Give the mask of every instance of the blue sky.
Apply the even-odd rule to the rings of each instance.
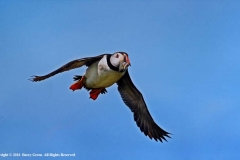
[[[70,159],[136,159],[140,160],[153,159],[205,160],[210,159],[240,159],[239,147],[240,141],[240,98],[240,63],[240,40],[239,1],[186,1],[80,1],[15,1],[0,0],[0,75],[1,79],[0,102],[0,122],[1,126],[0,139],[0,153],[75,153],[76,157]],[[83,57],[115,52],[124,51],[129,54],[132,66],[128,69],[135,84],[142,93],[154,119],[165,130],[172,133],[172,138],[163,143],[156,142],[144,136],[134,122],[132,113],[122,101],[115,85],[108,89],[108,93],[100,96],[95,102],[91,100],[86,90],[72,92],[68,88],[73,83],[72,79],[73,75],[85,73],[85,67],[67,72],[38,83],[33,83],[27,80],[31,75],[43,75],[56,69],[71,60]],[[14,159],[24,159],[22,156]]]

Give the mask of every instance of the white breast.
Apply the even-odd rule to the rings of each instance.
[[[94,63],[86,70],[85,77],[86,77],[85,86],[88,88],[106,88],[112,85],[118,81],[124,74],[126,72],[119,72],[111,70],[108,66],[107,63],[106,55],[99,61]]]

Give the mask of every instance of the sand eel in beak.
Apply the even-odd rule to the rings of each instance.
[[[136,88],[131,79],[128,70],[129,65],[130,67],[130,60],[128,54],[125,52],[116,52],[113,54],[103,54],[98,56],[92,57],[88,57],[74,60],[64,65],[58,69],[46,75],[42,76],[35,76],[29,80],[34,82],[41,81],[53,76],[59,73],[66,71],[84,66],[84,65],[88,67],[84,75],[80,76],[75,76],[74,79],[76,82],[71,85],[70,89],[74,91],[82,88],[83,87],[90,91],[90,99],[96,100],[101,92],[102,95],[107,92],[106,88],[112,86],[115,82],[118,86],[118,90],[125,104],[130,108],[134,115],[134,119],[137,125],[143,133],[151,139],[162,142],[162,140],[167,141],[166,137],[170,138],[169,133],[164,130],[157,125],[154,121],[147,108],[146,104],[140,91]]]

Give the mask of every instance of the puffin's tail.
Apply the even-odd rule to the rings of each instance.
[[[74,81],[80,80],[82,77],[83,76],[77,75],[76,75],[73,77]]]

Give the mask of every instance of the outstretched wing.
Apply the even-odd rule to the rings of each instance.
[[[74,60],[64,65],[58,69],[46,75],[42,76],[34,76],[33,78],[29,79],[34,82],[41,81],[46,79],[59,73],[73,69],[81,67],[84,65],[89,66],[93,63],[101,59],[105,54],[103,54],[98,56],[92,57],[88,57]]]
[[[134,121],[135,119],[137,125],[143,133],[151,139],[154,138],[157,142],[158,140],[162,142],[162,138],[166,141],[167,141],[165,137],[167,137],[172,138],[168,135],[171,133],[166,132],[155,123],[148,110],[145,102],[142,95],[138,89],[136,88],[131,79],[127,70],[123,77],[117,82],[118,86],[118,90],[124,102],[131,110],[134,114]]]

